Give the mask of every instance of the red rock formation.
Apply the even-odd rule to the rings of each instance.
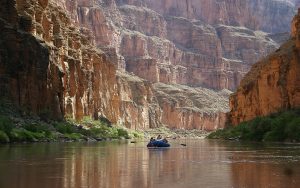
[[[0,42],[0,70],[1,98],[10,99],[24,111],[37,114],[47,114],[51,118],[60,119],[67,115],[78,119],[84,116],[100,117],[104,116],[114,123],[118,123],[132,129],[144,129],[161,126],[163,122],[166,126],[173,122],[172,117],[169,117],[169,112],[163,113],[164,108],[169,108],[165,105],[160,105],[156,95],[160,88],[154,89],[151,83],[136,76],[121,72],[117,73],[114,65],[107,60],[105,55],[94,47],[94,36],[89,30],[77,27],[65,13],[63,9],[55,3],[46,1],[26,1],[18,0],[16,4],[4,2],[2,7],[6,10],[14,10],[10,12],[1,11]],[[196,128],[209,130],[223,125],[218,115],[206,113],[202,111],[188,110],[186,114],[182,108],[172,112],[176,117],[182,117],[181,121],[182,125],[174,124],[177,128]],[[137,62],[146,62],[150,68],[153,60],[149,59],[136,59]],[[128,50],[128,53],[142,53],[136,50]],[[193,116],[198,117],[193,120]],[[19,16],[15,17],[18,12]],[[176,96],[172,97],[177,100]]]
[[[117,65],[119,69],[128,71],[152,82],[161,82],[169,84],[182,84],[192,86],[199,86],[217,89],[227,89],[234,90],[249,69],[251,64],[255,63],[261,57],[269,53],[278,47],[277,43],[266,33],[253,30],[259,29],[277,32],[286,31],[287,22],[295,12],[292,3],[273,1],[269,2],[263,1],[230,1],[226,0],[218,1],[190,0],[186,1],[170,0],[159,1],[145,0],[100,0],[96,1],[80,0],[74,1],[66,1],[66,7],[77,24],[91,29],[95,35],[97,45],[109,55],[109,59]],[[244,65],[236,66],[238,61]],[[257,17],[252,15],[261,15]],[[271,25],[268,23],[277,23]]]
[[[2,45],[1,56],[1,77],[5,80],[3,94],[14,101],[20,107],[37,114],[46,112],[54,118],[61,118],[66,114],[72,115],[75,118],[79,118],[85,115],[103,115],[116,123],[118,115],[118,104],[112,106],[109,100],[113,100],[114,95],[119,95],[114,85],[116,85],[115,69],[114,65],[107,62],[104,55],[93,47],[89,36],[81,33],[79,29],[73,26],[63,10],[53,5],[47,1],[26,1],[18,0],[16,6],[12,3],[7,7],[16,11],[11,16],[14,17],[16,12],[20,15],[18,25],[8,19],[2,20],[1,29],[1,39]]]
[[[26,20],[19,18],[19,26],[21,30],[17,30],[14,22],[7,22],[11,19],[1,20],[0,31],[1,35],[0,39],[2,46],[0,53],[1,98],[5,97],[11,100],[18,106],[32,112],[37,114],[44,113],[49,113],[51,118],[63,118],[64,115],[70,115],[75,118],[80,118],[84,116],[91,116],[96,118],[103,115],[114,123],[123,123],[130,128],[149,128],[150,124],[154,126],[158,126],[159,118],[150,116],[147,108],[152,99],[146,98],[146,101],[141,101],[130,95],[137,95],[148,96],[147,92],[151,92],[151,88],[147,85],[144,86],[136,84],[138,88],[142,88],[140,92],[134,93],[130,93],[132,88],[126,85],[129,81],[120,82],[121,79],[116,77],[116,70],[113,64],[109,63],[103,53],[95,48],[91,39],[93,38],[87,30],[81,30],[73,25],[62,9],[50,3],[42,4],[45,6],[29,1],[18,1],[16,5],[19,15],[26,15]],[[4,4],[5,8],[14,10],[14,4]],[[160,116],[152,107],[154,115]],[[133,113],[132,117],[127,114]],[[6,17],[2,15],[0,16],[5,19]],[[124,98],[125,95],[130,97]],[[24,32],[25,28],[28,32]]]
[[[151,83],[140,78],[134,75],[127,74],[122,72],[118,72],[117,77],[118,75],[118,86],[120,97],[121,102],[120,109],[120,117],[119,122],[120,124],[132,129],[142,129],[153,128],[161,126],[161,117],[162,113],[161,109],[158,104],[155,96],[153,92],[153,88]]]
[[[266,33],[250,30],[264,27],[264,22],[256,23],[246,18],[252,10],[232,15],[234,11],[247,6],[242,3],[233,6],[231,1],[196,2],[192,0],[184,1],[162,1],[156,4],[150,0],[133,0],[129,1],[113,0],[37,0],[16,0],[16,7],[13,1],[4,0],[0,4],[0,44],[0,71],[1,97],[7,97],[26,111],[31,111],[36,114],[47,113],[50,117],[59,119],[66,115],[78,118],[89,115],[95,117],[104,116],[113,122],[122,124],[129,128],[143,129],[163,125],[175,128],[200,129],[211,130],[225,126],[225,113],[228,109],[226,102],[228,93],[215,92],[204,89],[195,89],[177,84],[184,84],[196,87],[201,86],[217,89],[234,89],[253,61],[275,48],[278,44]],[[216,21],[217,15],[209,15],[208,8],[220,10],[223,5],[228,13],[222,12],[223,22]],[[165,87],[160,84],[152,85],[149,81],[173,84]],[[223,24],[246,26],[250,28],[227,26]],[[132,72],[146,80],[125,72],[125,70]],[[293,10],[288,6],[279,10]],[[177,87],[176,92],[167,88]],[[275,26],[269,30],[276,30],[280,26]],[[273,6],[283,7],[281,3]],[[201,16],[209,18],[204,20]],[[120,70],[118,74],[116,68]]]
[[[231,107],[230,118],[231,122],[235,125],[241,122],[250,120],[258,116],[264,116],[281,110],[285,110],[298,107],[300,106],[300,79],[298,75],[300,72],[300,62],[299,58],[300,42],[300,13],[293,19],[292,26],[292,39],[285,43],[275,52],[253,66],[251,70],[242,81],[240,86],[235,94],[230,97],[230,109]]]
[[[294,14],[294,5],[289,2],[291,1],[298,2],[298,0],[222,0],[185,0],[187,1],[179,0],[163,0],[159,1],[153,0],[116,0],[121,4],[127,4],[139,6],[143,5],[159,13],[159,14],[185,18],[190,19],[202,20],[206,23],[213,25],[218,24],[238,26],[243,26],[255,30],[262,30],[268,32],[285,32],[289,24],[290,19]]]

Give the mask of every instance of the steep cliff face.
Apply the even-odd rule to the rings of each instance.
[[[164,125],[174,128],[200,129],[211,130],[224,127],[225,113],[229,109],[227,103],[229,91],[225,90],[218,92],[205,89],[203,87],[218,89],[235,89],[241,79],[254,61],[276,48],[281,40],[274,40],[275,36],[255,29],[278,32],[284,22],[294,8],[285,2],[274,2],[267,4],[260,1],[253,3],[241,1],[169,1],[133,0],[129,1],[115,0],[19,0],[15,1],[5,0],[0,3],[0,70],[1,98],[8,98],[25,111],[37,114],[46,113],[52,118],[61,119],[66,115],[78,118],[89,115],[95,118],[104,116],[114,123],[120,123],[129,128],[143,129]],[[266,20],[272,15],[278,19],[278,25],[265,29],[265,20],[260,22],[250,20],[247,16],[252,15],[258,6],[271,8],[265,15]],[[275,16],[282,11],[288,13],[280,17]],[[222,10],[220,15],[214,15],[214,10]],[[279,12],[272,12],[274,7],[278,8]],[[247,6],[253,7],[242,11]],[[126,71],[135,73],[129,75]],[[285,39],[284,33],[281,38]]]
[[[119,123],[131,129],[145,129],[158,127],[162,125],[161,120],[162,113],[161,109],[158,104],[155,96],[153,92],[153,88],[152,84],[148,81],[142,79],[134,75],[121,72],[117,72],[118,88],[121,102],[120,107],[120,116]]]
[[[51,116],[57,118],[62,118],[62,106],[60,105],[62,98],[61,99],[62,84],[54,82],[51,86],[47,84],[55,79],[61,79],[62,76],[59,69],[54,66],[50,66],[50,55],[48,46],[42,43],[30,34],[21,32],[15,29],[13,25],[8,24],[5,20],[1,19],[0,22],[0,34],[1,32],[0,41],[1,48],[0,53],[0,75],[1,97],[9,98],[24,109],[24,111],[32,111],[35,113],[41,112],[47,109],[52,112]],[[48,68],[52,72],[54,77],[47,77]]]
[[[292,26],[292,39],[285,43],[275,52],[253,66],[251,70],[242,81],[240,86],[235,94],[230,97],[230,109],[231,107],[230,118],[231,122],[235,125],[241,122],[253,119],[258,116],[264,116],[281,110],[285,110],[298,107],[300,106],[300,80],[299,76],[300,70],[300,62],[299,58],[300,42],[299,38],[300,34],[300,13],[293,19]]]
[[[287,39],[287,35],[276,33],[288,31],[288,23],[295,11],[295,5],[288,1],[249,1],[231,1],[225,0],[219,1],[189,0],[185,1],[173,0],[156,1],[148,0],[77,0],[73,1],[58,1],[59,5],[66,8],[69,12],[75,24],[88,28],[95,34],[95,44],[108,55],[108,59],[116,65],[120,72],[129,71],[142,78],[154,83],[172,84],[170,87],[181,87],[178,85],[187,85],[193,87],[205,87],[220,90],[224,89],[235,90],[243,77],[254,63],[277,48],[279,44]],[[153,87],[154,99],[159,101],[161,113],[158,119],[168,126],[180,128],[185,127],[210,127],[222,127],[224,124],[219,115],[225,112],[228,107],[220,108],[213,113],[208,110],[208,118],[211,125],[203,125],[204,120],[200,118],[205,116],[203,111],[199,110],[183,112],[185,107],[194,108],[199,107],[178,102],[175,109],[165,97],[160,97],[160,87]],[[173,100],[181,101],[180,97]],[[224,101],[228,99],[218,97]],[[204,101],[204,106],[209,107]],[[172,93],[167,93],[170,97]],[[265,32],[273,32],[271,34]]]
[[[182,84],[195,87],[199,86],[216,89],[226,89],[235,90],[241,79],[249,70],[251,65],[259,60],[259,58],[268,54],[278,47],[278,42],[265,32],[287,32],[288,21],[294,14],[294,4],[287,1],[247,1],[231,1],[225,0],[219,1],[189,0],[185,1],[173,0],[156,1],[148,0],[99,0],[95,1],[83,0],[65,1],[65,6],[77,24],[91,29],[95,35],[97,45],[109,55],[109,59],[115,63],[120,70],[125,70],[153,82],[161,82],[169,84]],[[283,40],[287,39],[287,34],[285,36]]]
[[[151,91],[151,87],[143,81],[135,82],[131,82],[116,76],[116,70],[114,65],[106,60],[105,55],[93,46],[93,37],[89,30],[76,28],[62,9],[47,1],[19,1],[15,4],[8,1],[2,4],[5,10],[14,10],[14,12],[1,12],[0,40],[1,45],[0,56],[0,62],[1,98],[10,99],[18,106],[25,111],[32,112],[36,114],[47,113],[51,118],[60,119],[67,115],[76,118],[80,118],[84,116],[91,116],[95,118],[103,116],[107,118],[114,123],[123,123],[130,128],[147,128],[160,125],[159,113],[156,112],[155,105],[148,105],[152,102]],[[154,110],[154,117],[151,116],[150,110]],[[145,99],[138,99],[139,94]],[[22,16],[17,17],[17,13]]]
[[[163,123],[168,126],[172,120],[172,116],[167,120],[168,113],[163,113],[165,105],[160,105],[156,93],[159,89],[155,89],[151,83],[136,76],[122,71],[117,72],[115,66],[109,62],[103,52],[95,48],[95,37],[88,29],[76,27],[76,22],[69,18],[62,7],[66,6],[58,1],[19,1],[3,1],[0,7],[4,9],[0,15],[0,45],[0,80],[1,90],[0,95],[1,99],[9,99],[25,113],[45,114],[54,119],[61,119],[66,115],[78,119],[84,116],[91,116],[95,118],[104,116],[114,123],[119,123],[131,129],[144,129],[161,126]],[[194,113],[214,127],[223,126],[223,121],[215,123],[215,115],[195,111]],[[189,121],[188,128],[211,129],[211,127],[189,122],[191,117],[181,121],[183,124],[182,129]],[[184,117],[182,110],[177,110],[176,117]]]
[[[1,87],[2,96],[12,99],[16,105],[38,114],[47,112],[54,118],[61,118],[66,114],[71,115],[75,118],[79,118],[85,115],[97,116],[101,114],[115,122],[118,115],[118,105],[111,105],[111,101],[116,94],[117,97],[115,70],[114,65],[108,62],[100,51],[93,47],[90,33],[86,30],[81,30],[73,26],[63,10],[46,1],[28,1],[18,0],[17,2],[13,2],[1,4],[8,10],[15,10],[7,17],[3,16],[1,22],[1,76],[3,87]],[[17,17],[13,19],[6,18]]]

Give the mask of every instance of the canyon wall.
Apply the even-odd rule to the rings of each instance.
[[[118,95],[115,85],[117,84],[115,74],[116,70],[113,64],[107,62],[103,53],[93,47],[93,40],[88,30],[80,29],[72,25],[64,10],[54,6],[46,0],[42,1],[33,1],[17,0],[16,2],[12,1],[7,1],[0,5],[10,11],[8,17],[2,17],[1,22],[1,69],[1,95],[10,99],[19,107],[36,114],[43,113],[49,113],[50,117],[57,119],[62,119],[65,114],[69,114],[75,118],[79,118],[85,115],[94,115],[95,112],[102,112],[111,120],[116,121],[116,117],[119,112],[117,106],[111,105],[110,101],[113,100],[114,95]],[[11,17],[16,17],[13,19],[6,19]]]
[[[88,115],[94,118],[105,117],[112,122],[133,129],[145,129],[165,125],[171,128],[178,128],[212,130],[224,127],[230,91],[235,89],[252,64],[262,56],[274,50],[280,42],[286,40],[286,34],[268,33],[266,32],[282,32],[287,19],[295,8],[285,1],[279,2],[272,1],[268,4],[263,1],[227,1],[185,1],[117,0],[3,0],[0,4],[0,73],[1,99],[10,99],[24,113],[44,114],[53,119],[62,119],[65,115],[78,119]],[[277,22],[266,27],[267,20],[274,16]],[[255,14],[264,18],[258,21],[248,20]],[[266,12],[259,10],[255,13],[256,7],[265,8]],[[285,12],[281,17],[276,15]],[[272,12],[275,8],[279,12]]]
[[[1,89],[0,94],[1,100],[10,100],[18,107],[22,113],[29,114],[44,115],[51,119],[62,119],[67,116],[79,119],[85,116],[90,116],[96,119],[102,117],[109,119],[113,123],[120,124],[132,129],[145,129],[160,126],[164,124],[168,126],[172,121],[172,117],[165,118],[169,113],[163,113],[163,108],[157,95],[160,89],[156,89],[150,82],[123,71],[117,71],[115,66],[102,51],[96,48],[95,37],[91,31],[85,28],[80,28],[66,13],[61,2],[55,2],[43,0],[37,1],[20,0],[8,1],[1,2],[0,24],[0,83]],[[182,119],[180,124],[173,124],[178,128],[193,128],[210,130],[216,128],[222,127],[225,122],[223,118],[228,106],[223,111],[216,114],[211,114],[198,110],[205,105],[189,103],[189,106],[198,106],[198,109],[189,109],[189,118]],[[191,122],[194,114],[205,122]],[[176,109],[178,113],[173,114],[178,117],[185,116],[182,111],[186,110]],[[175,103],[177,99],[174,95]]]
[[[258,116],[265,116],[276,112],[295,108],[300,106],[300,77],[299,79],[300,65],[299,53],[300,47],[300,13],[294,17],[292,24],[292,39],[282,45],[278,50],[256,64],[252,68],[242,81],[237,91],[230,99],[230,106],[231,110],[230,115],[230,121],[235,125],[239,124],[239,123],[253,119]]]
[[[5,1],[1,5],[7,12],[1,10],[0,43],[0,69],[1,99],[10,99],[24,113],[41,115],[42,113],[52,119],[62,119],[65,115],[78,119],[88,115],[95,118],[105,117],[114,123],[124,124],[129,128],[142,129],[160,125],[159,113],[155,111],[154,105],[148,105],[152,101],[151,88],[146,81],[139,81],[135,89],[131,87],[128,80],[117,77],[116,67],[107,60],[105,55],[94,46],[93,36],[89,30],[80,28],[73,25],[63,9],[47,1]],[[144,99],[136,99],[133,95],[142,95]],[[152,111],[157,116],[152,117]],[[132,89],[137,92],[132,94]]]
[[[184,17],[182,18],[201,20],[211,25],[222,24],[222,25],[243,26],[253,30],[261,30],[272,33],[286,32],[286,28],[289,27],[289,23],[290,19],[295,13],[293,9],[294,6],[291,2],[295,3],[299,0],[225,0],[188,0],[184,1],[180,0],[164,0],[160,1],[152,0],[116,0],[121,4],[129,4],[139,6],[143,5],[163,15],[168,15],[176,17]]]
[[[259,0],[234,1],[224,0],[219,1],[193,0],[182,1],[178,0],[164,0],[160,1],[146,0],[77,0],[73,1],[65,1],[64,7],[68,10],[75,24],[88,28],[93,31],[97,47],[103,50],[107,55],[109,60],[114,63],[120,72],[130,72],[153,83],[161,83],[170,84],[170,87],[176,87],[180,90],[180,85],[186,85],[192,87],[202,87],[219,90],[226,89],[235,90],[244,76],[249,70],[251,66],[261,58],[272,52],[288,39],[289,21],[295,13],[295,2],[270,0],[257,1]],[[154,87],[154,92],[162,111],[161,121],[168,126],[180,128],[185,127],[204,127],[200,125],[203,120],[190,120],[204,115],[197,110],[186,114],[186,107],[193,109],[198,107],[181,103],[181,98],[176,98],[176,108],[168,101],[167,97],[161,98],[158,90],[162,87]],[[211,124],[218,125],[219,113],[223,114],[228,110],[228,106],[224,108],[220,108],[210,116]],[[228,100],[222,97],[223,101]],[[208,107],[210,105],[202,105]],[[221,127],[225,124],[221,123]]]
[[[225,89],[221,91],[215,91],[205,88],[194,88],[186,86],[180,85],[171,85],[160,83],[155,83],[154,86],[154,90],[156,94],[158,102],[163,112],[161,122],[171,128],[182,129],[199,129],[203,130],[212,131],[220,128],[224,128],[226,120],[226,113],[228,109],[228,98],[231,93],[230,91]]]
[[[75,23],[92,30],[95,36],[97,46],[107,53],[110,60],[115,63],[120,70],[126,70],[152,82],[160,82],[168,84],[180,84],[195,87],[205,87],[219,90],[224,89],[235,90],[243,76],[248,72],[252,64],[279,47],[279,42],[267,32],[276,33],[289,32],[289,21],[295,13],[295,5],[288,1],[265,0],[261,1],[255,0],[240,1],[218,0],[207,1],[203,0],[164,0],[160,1],[148,0],[76,0],[72,1],[66,0],[63,6],[67,8]],[[284,34],[282,40],[287,40],[289,34]]]

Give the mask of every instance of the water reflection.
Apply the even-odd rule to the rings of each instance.
[[[258,187],[265,188],[263,187],[294,188],[299,187],[300,183],[300,161],[300,153],[298,149],[297,150],[298,146],[294,147],[290,147],[287,145],[279,147],[267,147],[254,148],[250,148],[246,154],[244,152],[234,153],[232,156],[232,181],[233,187]]]
[[[84,144],[73,143],[63,144],[41,144],[7,145],[0,146],[0,188],[72,188],[86,187],[90,188],[107,187],[111,188],[148,187],[157,187],[162,186],[167,188],[186,187],[288,187],[297,187],[300,183],[299,146],[295,145],[273,145],[269,146],[258,144],[251,145],[231,142],[225,143],[203,140],[186,140],[187,147],[180,146],[180,141],[171,143],[173,148],[148,150],[143,142],[134,144],[119,142]]]

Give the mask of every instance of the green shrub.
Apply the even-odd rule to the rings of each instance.
[[[285,127],[285,125],[281,123],[275,123],[277,124],[273,124],[272,130],[268,132],[264,135],[263,141],[284,141],[286,136],[284,133]]]
[[[24,128],[29,131],[34,132],[40,133],[45,132],[46,135],[51,134],[51,133],[50,129],[48,125],[40,124],[33,123],[29,123],[29,124],[24,125]]]
[[[57,131],[63,134],[70,134],[76,132],[76,130],[75,125],[73,125],[67,122],[57,122],[59,123],[55,123],[54,126]]]
[[[104,133],[103,129],[98,128],[96,127],[92,127],[90,130],[90,134],[93,136],[97,136]]]
[[[36,140],[41,141],[45,139],[46,137],[46,136],[45,132],[31,132],[32,135]]]
[[[143,132],[134,131],[130,131],[129,134],[129,138],[138,138],[136,139],[144,138],[144,136]]]
[[[208,135],[208,138],[213,139],[236,139],[254,141],[295,141],[300,142],[300,119],[299,115],[300,111],[298,108],[294,110],[288,111],[271,115],[267,117],[259,117],[247,122],[244,122],[239,125],[235,127],[230,127],[223,130],[218,130]]]
[[[69,134],[68,133],[64,134],[65,137],[71,140],[76,141],[77,141],[83,138],[83,136],[81,134],[77,133],[73,133]]]
[[[37,141],[37,140],[34,136],[34,134],[30,131],[28,131],[24,129],[13,129],[10,134],[10,137],[11,141],[16,142],[22,142],[26,141],[30,142]]]
[[[95,125],[96,123],[96,121],[92,119],[92,118],[88,116],[84,116],[80,122],[81,123],[87,125]]]
[[[47,139],[48,137],[51,138],[50,136],[51,134],[47,137],[45,132],[32,132],[25,129],[13,129],[10,134],[9,136],[11,141],[14,142],[32,142],[43,141]]]
[[[78,134],[79,133],[86,136],[91,137],[93,137],[93,133],[92,133],[91,129],[86,129],[82,128],[78,130]]]
[[[27,124],[23,127],[27,130],[33,132],[38,132],[42,129],[38,126],[41,126],[36,124],[30,123],[28,124]]]
[[[0,130],[6,133],[7,134],[9,134],[14,127],[14,125],[10,118],[9,118],[5,116],[0,116]]]
[[[290,141],[295,141],[299,142],[300,140],[300,118],[297,118],[293,120],[286,125],[284,132],[286,136],[286,138]]]
[[[8,143],[10,140],[8,136],[4,131],[0,131],[0,143]]]
[[[269,117],[263,118],[260,117],[255,119],[254,120],[249,122],[249,125],[248,125],[250,129],[249,133],[246,137],[247,140],[262,141],[264,137],[264,136],[267,132],[271,131],[271,130],[273,123],[272,119],[268,118]]]
[[[58,135],[53,132],[49,131],[50,132],[45,132],[45,137],[47,141],[57,141],[58,137]]]
[[[128,139],[130,138],[129,135],[127,131],[121,128],[119,128],[117,129],[118,135],[119,136],[117,137],[122,138],[120,137]]]
[[[226,133],[226,130],[228,129],[223,130],[219,129],[220,130],[216,130],[215,132],[210,133],[207,137],[207,138],[212,139],[225,139],[226,135],[225,137]]]
[[[114,127],[110,127],[112,128],[107,128],[106,131],[106,135],[104,135],[108,138],[114,139],[118,139],[119,137],[118,133],[118,129]]]

